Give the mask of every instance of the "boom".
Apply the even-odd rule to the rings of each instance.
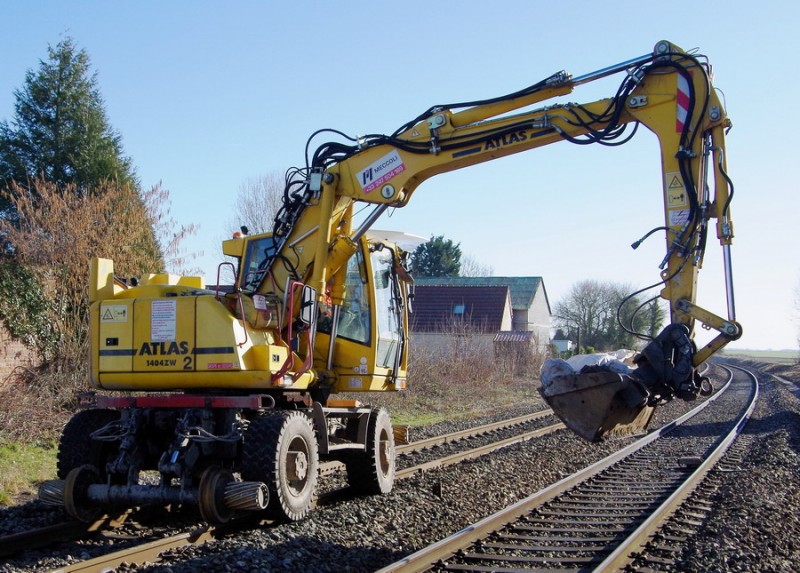
[[[388,136],[374,135],[358,139],[354,144],[328,143],[319,147],[298,179],[289,180],[284,208],[276,219],[274,234],[280,246],[275,260],[296,258],[297,263],[286,269],[284,265],[271,267],[279,285],[287,273],[307,282],[323,293],[328,287],[335,305],[343,299],[342,267],[357,248],[358,239],[388,207],[404,207],[422,182],[434,175],[559,142],[616,145],[627,142],[641,123],[657,136],[661,150],[666,250],[662,266],[662,297],[670,302],[671,327],[650,349],[650,381],[665,380],[678,391],[696,395],[699,385],[687,382],[688,372],[742,333],[735,316],[730,250],[734,230],[729,210],[733,189],[726,167],[725,132],[732,125],[712,85],[710,66],[699,56],[688,54],[664,40],[656,45],[653,53],[576,78],[561,72],[516,93],[489,100],[433,107]],[[703,262],[709,221],[716,218],[716,234],[724,252],[728,316],[723,318],[695,305],[697,274]],[[614,97],[584,104],[541,104],[570,93],[577,86],[617,73],[625,75]],[[690,346],[695,320],[719,333],[706,347],[678,359],[679,375],[659,365],[676,347]],[[374,203],[374,210],[359,229],[352,229],[353,203]],[[260,292],[272,288],[263,281]],[[518,111],[539,104],[538,109]],[[671,395],[666,387],[659,394]]]

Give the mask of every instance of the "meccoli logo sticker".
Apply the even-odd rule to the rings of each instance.
[[[401,173],[406,169],[402,159],[397,151],[394,150],[382,157],[357,174],[358,179],[364,193],[369,193]]]

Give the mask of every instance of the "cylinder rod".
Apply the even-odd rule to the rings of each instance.
[[[731,252],[731,245],[729,244],[722,245],[723,253],[723,258],[727,304],[728,320],[732,321],[736,320],[732,267]]]

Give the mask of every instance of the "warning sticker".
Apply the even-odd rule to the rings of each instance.
[[[690,209],[684,209],[682,210],[675,210],[667,212],[669,216],[669,220],[668,227],[681,227],[687,223],[689,219]]]
[[[678,191],[667,190],[667,208],[677,208],[684,207],[688,206],[688,201],[686,193],[682,188]]]
[[[106,323],[124,323],[129,321],[129,307],[126,305],[103,305],[101,312],[101,322]]]
[[[667,172],[665,176],[666,205],[668,209],[687,207],[689,203],[682,177],[680,172]]]
[[[665,175],[665,186],[667,190],[676,190],[684,188],[683,179],[680,172],[666,172]]]
[[[151,304],[151,341],[156,342],[172,341],[176,339],[176,300],[154,300]]]

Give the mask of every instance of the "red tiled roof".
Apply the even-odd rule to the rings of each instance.
[[[467,323],[470,327],[483,332],[496,332],[501,329],[505,310],[509,304],[510,296],[508,286],[419,286],[415,286],[415,297],[411,305],[410,326],[412,331],[421,332],[439,332],[448,331],[453,325]]]

